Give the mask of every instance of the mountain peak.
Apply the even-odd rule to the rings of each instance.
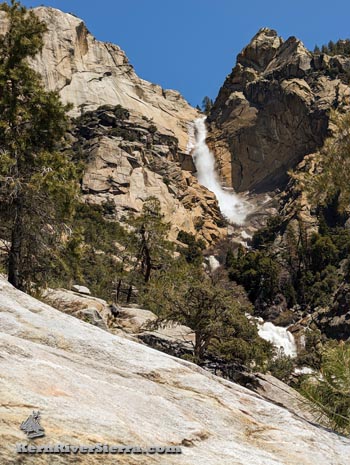
[[[278,49],[283,44],[283,39],[277,35],[277,31],[265,27],[260,29],[250,42],[237,57],[237,63],[247,67],[250,67],[258,71],[264,70],[268,64],[275,56]]]

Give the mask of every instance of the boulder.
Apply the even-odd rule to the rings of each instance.
[[[89,289],[85,286],[77,285],[73,285],[72,288],[72,290],[81,294],[90,295],[91,295],[91,293]]]
[[[93,308],[86,308],[88,309],[81,310],[76,313],[76,316],[82,320],[100,328],[104,330],[107,330],[107,326],[103,320],[103,319],[99,313]]]

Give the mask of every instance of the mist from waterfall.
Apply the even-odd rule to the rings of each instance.
[[[206,117],[202,117],[194,120],[194,136],[195,142],[188,148],[193,150],[193,159],[196,167],[198,180],[200,184],[204,186],[215,194],[222,214],[231,222],[237,224],[243,224],[248,214],[251,210],[251,206],[239,196],[230,190],[223,188],[221,184],[215,169],[215,160],[214,156],[207,146],[206,141],[207,132],[205,123]]]

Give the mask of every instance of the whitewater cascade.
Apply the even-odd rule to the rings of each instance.
[[[215,170],[215,160],[214,156],[207,146],[206,141],[207,132],[205,123],[206,117],[202,117],[194,120],[194,132],[192,127],[189,133],[190,137],[194,138],[195,142],[190,141],[188,150],[193,150],[193,159],[196,167],[198,182],[204,186],[215,194],[218,201],[219,207],[222,213],[230,222],[238,224],[243,224],[248,214],[252,209],[248,203],[230,189],[226,189],[221,186],[218,176]]]
[[[275,347],[283,349],[285,355],[292,357],[297,357],[297,349],[294,337],[286,328],[277,326],[270,322],[260,322],[258,325],[258,332],[260,337],[272,343]]]
[[[222,214],[231,222],[237,224],[243,224],[247,216],[253,209],[249,203],[231,190],[222,187],[215,169],[215,160],[214,156],[207,146],[206,141],[207,132],[205,123],[206,117],[202,117],[195,120],[193,126],[189,127],[189,137],[188,152],[192,151],[193,157],[197,172],[198,182],[204,186],[215,194]],[[265,322],[259,319],[258,328],[259,335],[264,339],[271,342],[276,348],[282,348],[285,354],[292,357],[297,356],[297,349],[293,335],[285,328],[276,326],[269,322]],[[214,256],[209,256],[209,265],[213,269],[220,265],[217,261]]]

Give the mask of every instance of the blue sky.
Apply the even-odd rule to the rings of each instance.
[[[350,0],[292,0],[288,2],[270,0],[250,1],[220,0],[51,0],[44,1],[26,0],[21,3],[27,6],[47,5],[71,12],[84,19],[89,30],[100,40],[108,41],[118,44],[126,53],[139,76],[168,88],[178,89],[192,105],[197,105],[205,95],[215,98],[222,83],[234,65],[237,53],[244,47],[261,26],[275,28],[284,39],[292,35],[301,39],[306,46],[313,49],[314,45],[326,43],[331,39],[350,37]]]

